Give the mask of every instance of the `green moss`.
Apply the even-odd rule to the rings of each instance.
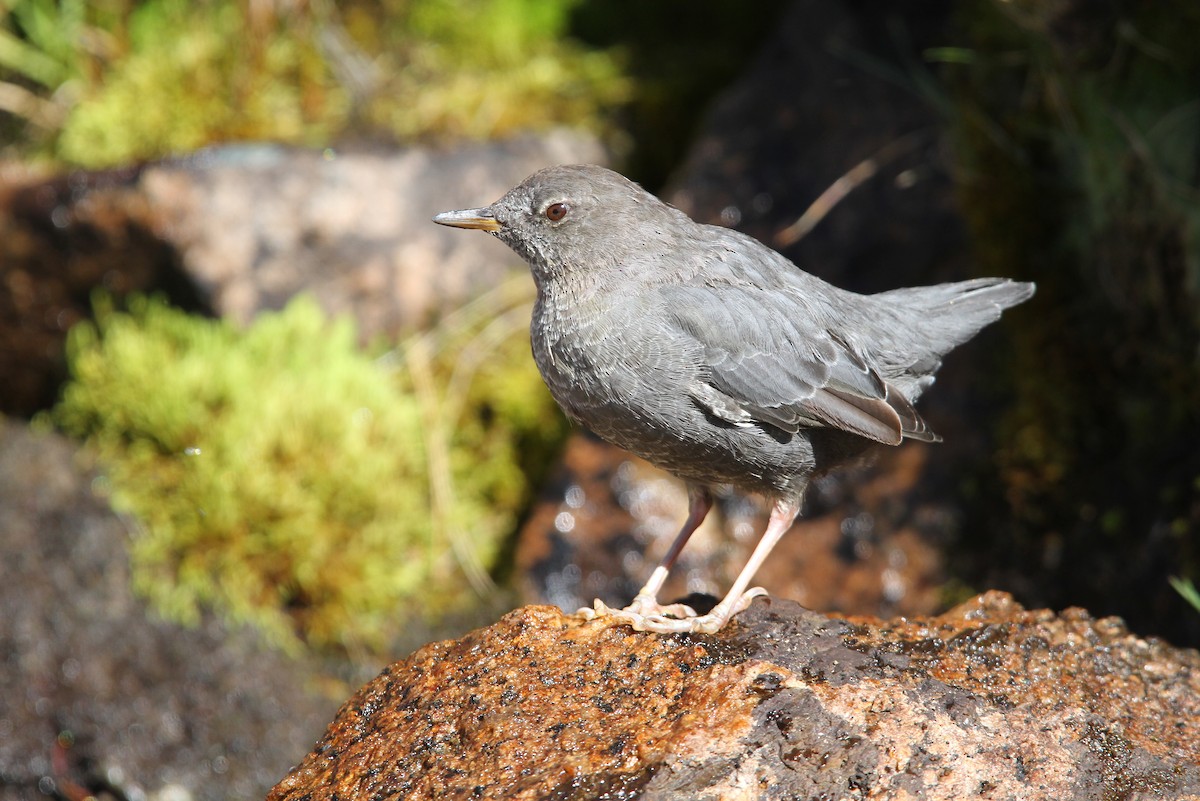
[[[336,83],[304,24],[281,24],[262,40],[254,42],[241,4],[194,5],[176,0],[161,0],[139,6],[128,21],[129,52],[106,67],[102,81],[87,87],[65,120],[56,145],[57,155],[68,162],[85,165],[107,165],[199,148],[222,140],[263,139],[313,144],[325,141],[346,115],[350,100]]]
[[[541,422],[556,419],[526,357],[516,368],[494,359],[484,381],[508,382],[524,395],[525,408],[502,407],[481,424],[478,404],[463,405],[463,424],[438,443],[430,429],[430,404],[413,392],[413,373],[404,362],[391,371],[359,351],[353,326],[347,321],[329,323],[313,301],[301,298],[277,314],[264,314],[244,333],[222,322],[192,317],[153,301],[134,300],[129,315],[99,308],[96,325],[82,324],[70,332],[69,355],[72,379],[52,417],[63,430],[86,439],[105,465],[115,505],[139,522],[131,549],[136,587],[169,618],[191,621],[208,605],[234,620],[254,622],[283,645],[302,640],[318,647],[378,647],[411,617],[427,615],[463,594],[462,567],[451,546],[489,567],[529,495],[529,483],[517,464],[521,438],[552,445],[564,427]],[[445,445],[450,456],[451,509],[439,509],[430,471],[432,449]],[[444,376],[447,370],[434,361],[431,375]],[[465,541],[451,543],[451,525]]]
[[[24,122],[17,138],[57,159],[89,167],[156,157],[228,140],[268,140],[317,145],[348,135],[412,139],[436,137],[487,137],[560,125],[603,128],[603,114],[630,93],[617,52],[585,47],[564,37],[573,0],[426,0],[259,7],[229,0],[152,0],[130,5],[18,0],[0,8],[0,89],[7,83],[23,88],[0,93],[0,107]]]

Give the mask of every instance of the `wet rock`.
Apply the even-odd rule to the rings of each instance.
[[[1187,798],[1200,792],[1200,655],[1136,637],[1117,619],[1093,619],[1081,610],[1027,612],[1002,593],[989,593],[934,619],[828,619],[787,602],[758,602],[717,636],[653,635],[596,622],[584,624],[547,607],[523,608],[458,640],[432,644],[387,669],[346,703],[316,748],[268,796],[271,801],[387,798],[608,799],[827,798]]]
[[[468,196],[488,203],[535,169],[562,161],[606,161],[595,138],[566,132],[446,150],[309,151],[270,145],[227,146],[176,159],[122,169],[0,184],[0,372],[12,388],[0,396],[0,412],[25,416],[52,403],[64,373],[63,344],[69,326],[90,314],[89,293],[99,286],[119,295],[132,291],[165,293],[178,307],[217,314],[245,323],[259,310],[280,308],[299,291],[311,291],[329,312],[353,314],[365,339],[409,329],[499,283],[507,275],[526,272],[523,263],[490,237],[459,235],[428,222],[433,213],[463,204]]]
[[[58,436],[34,434],[20,424],[0,421],[0,798],[17,800],[49,798],[180,798],[201,799],[258,798],[314,739],[335,705],[316,693],[320,674],[312,666],[294,662],[262,646],[250,631],[231,631],[208,618],[193,629],[156,620],[131,590],[127,548],[130,524],[113,513],[92,490],[103,488],[103,480],[79,466],[76,448]]]

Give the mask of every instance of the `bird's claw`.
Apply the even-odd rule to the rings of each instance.
[[[627,624],[637,631],[647,631],[659,633],[716,633],[734,616],[749,607],[755,598],[768,595],[762,587],[754,587],[735,599],[726,598],[708,614],[700,615],[684,604],[661,606],[653,599],[639,596],[628,608],[616,609],[608,606],[598,599],[594,601],[593,606],[580,609],[577,613],[586,621],[602,619],[611,624]]]

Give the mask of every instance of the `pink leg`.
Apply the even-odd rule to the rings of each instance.
[[[711,509],[713,502],[712,494],[707,488],[688,484],[689,513],[681,529],[665,555],[630,605],[619,612],[638,617],[674,615],[696,617],[696,612],[685,605],[677,604],[664,607],[658,604],[657,597],[671,569],[691,536],[702,523]],[[582,608],[579,612],[589,619],[604,616],[617,612],[596,599],[593,608]]]
[[[632,607],[626,610],[610,610],[597,600],[596,610],[580,610],[589,619],[610,614],[614,622],[628,622],[634,629],[668,633],[673,632],[714,633],[720,630],[733,616],[747,608],[754,598],[767,595],[762,588],[747,588],[760,567],[783,535],[791,526],[800,511],[801,498],[778,500],[774,503],[766,530],[747,563],[739,574],[730,590],[711,612],[702,616],[689,615],[682,619],[666,617],[662,614],[642,613]]]
[[[713,504],[712,495],[707,488],[689,485],[688,489],[689,505],[689,514],[679,533],[666,554],[652,573],[649,579],[626,610],[643,614],[667,614],[676,612],[674,608],[663,608],[658,605],[657,596],[674,564],[690,537],[704,521]],[[695,612],[679,605],[685,613],[695,617]]]
[[[707,615],[687,622],[695,624],[688,630],[714,633],[724,626],[734,615],[748,607],[755,597],[764,596],[768,593],[761,588],[747,589],[754,576],[783,535],[790,529],[800,511],[801,499],[790,500],[780,499],[775,502],[764,534],[725,598]]]

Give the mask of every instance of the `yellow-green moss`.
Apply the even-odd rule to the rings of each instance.
[[[316,646],[375,647],[411,619],[464,594],[463,572],[451,553],[450,526],[437,523],[429,476],[429,406],[412,393],[413,381],[403,362],[391,370],[360,352],[349,321],[329,322],[313,301],[300,298],[278,313],[264,314],[245,332],[223,322],[193,317],[153,301],[134,299],[129,315],[99,308],[96,323],[73,328],[68,349],[72,378],[52,418],[64,431],[85,438],[102,460],[115,504],[138,522],[131,547],[136,587],[170,618],[189,622],[209,605],[234,620],[254,622],[282,645],[302,640]],[[526,356],[523,361],[493,360],[482,380],[507,382],[522,401],[497,405],[487,426],[478,422],[478,403],[465,407],[462,425],[448,434],[454,507],[441,515],[454,522],[473,558],[489,567],[528,497],[529,483],[518,465],[518,442],[543,453],[565,431]],[[446,368],[434,363],[435,376],[445,376]]]
[[[263,139],[308,144],[324,143],[348,115],[349,99],[332,75],[305,19],[279,22],[260,40],[249,27],[242,3],[197,4],[160,0],[139,6],[130,17],[128,51],[104,67],[101,80],[82,86],[78,102],[69,110],[55,146],[57,156],[74,165],[109,165],[195,149],[223,140]]]
[[[484,138],[563,124],[601,129],[604,112],[624,100],[630,90],[617,53],[589,48],[563,37],[574,0],[426,0],[256,6],[230,0],[146,0],[132,5],[26,0],[0,6],[0,88],[1,124],[10,129],[11,140],[73,165],[102,166],[155,157],[229,140],[270,140],[319,146],[341,135],[419,139],[451,136]]]

